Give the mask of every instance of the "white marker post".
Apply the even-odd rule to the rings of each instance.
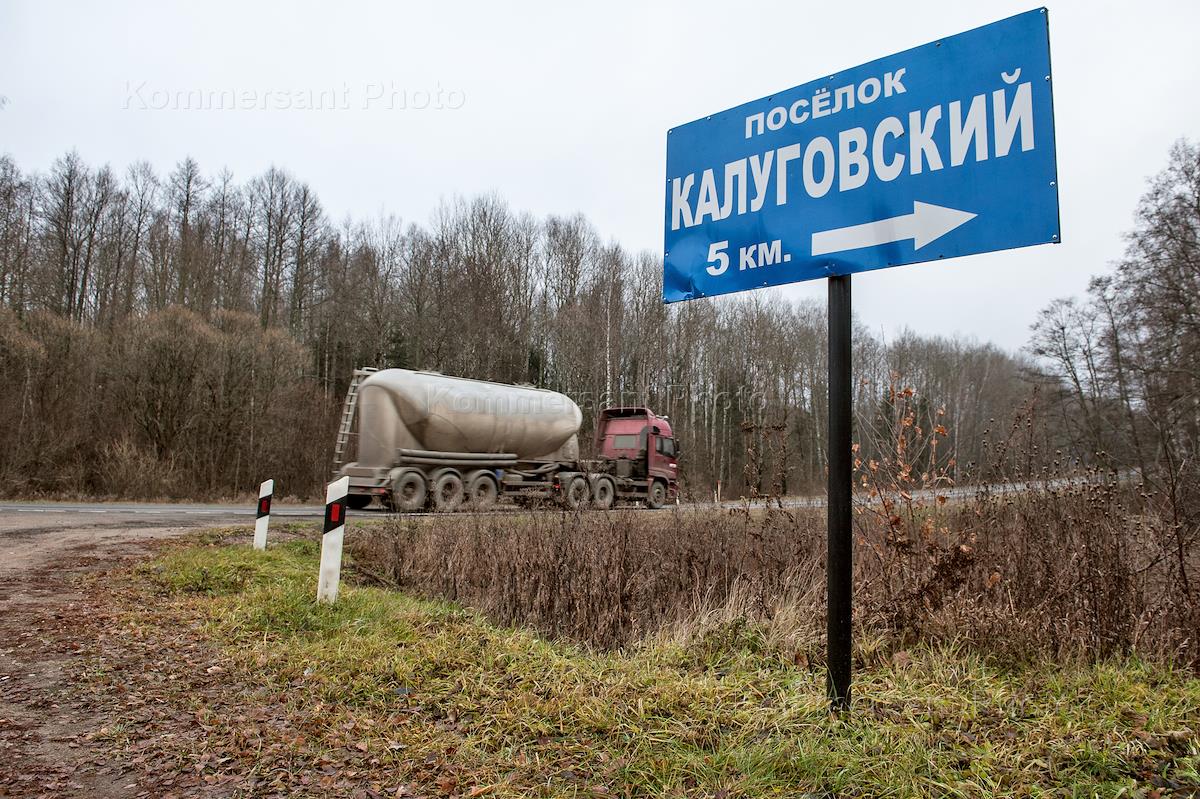
[[[345,525],[346,503],[349,481],[349,477],[343,477],[328,485],[323,532],[317,598],[318,602],[331,604],[337,600]]]
[[[258,503],[253,546],[255,550],[265,550],[266,545],[274,483],[273,479],[269,479],[261,483]]]

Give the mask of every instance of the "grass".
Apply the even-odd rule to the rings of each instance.
[[[139,624],[193,626],[218,646],[239,689],[240,714],[182,694],[176,697],[205,727],[204,750],[266,775],[279,750],[300,746],[317,764],[335,764],[350,750],[356,759],[349,773],[389,795],[536,796],[833,796],[846,797],[999,796],[1162,796],[1200,786],[1200,681],[1190,672],[1132,659],[1083,664],[997,662],[953,647],[916,649],[885,658],[861,649],[853,710],[841,718],[827,712],[823,670],[773,648],[753,623],[727,622],[684,641],[659,640],[608,653],[542,638],[524,629],[503,629],[451,603],[421,600],[379,588],[345,584],[336,606],[314,603],[318,551],[314,541],[293,541],[260,554],[244,546],[193,545],[172,550],[142,569],[171,619]],[[258,730],[256,746],[246,747],[245,715],[287,719]]]

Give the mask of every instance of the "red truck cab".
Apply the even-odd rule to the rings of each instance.
[[[655,415],[648,407],[617,407],[603,410],[598,417],[595,442],[598,456],[611,465],[616,475],[645,481],[646,501],[651,507],[659,506],[675,499],[678,486],[677,482],[679,449],[667,417]]]

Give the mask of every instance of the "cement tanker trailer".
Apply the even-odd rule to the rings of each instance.
[[[375,500],[395,511],[454,510],[464,505],[483,510],[505,497],[517,502],[553,501],[572,508],[609,508],[621,501],[659,507],[675,498],[678,449],[668,420],[645,407],[613,407],[600,412],[596,425],[595,460],[580,460],[578,438],[583,414],[568,396],[548,390],[453,377],[431,372],[389,369],[358,371],[347,398],[335,462],[335,475],[349,477],[349,504],[362,509]],[[357,459],[342,466],[337,460],[356,438]]]

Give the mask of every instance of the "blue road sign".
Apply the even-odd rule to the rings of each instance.
[[[1038,9],[887,57],[680,126],[668,132],[665,225],[664,301],[670,302],[965,255],[1060,241],[1047,11]]]

